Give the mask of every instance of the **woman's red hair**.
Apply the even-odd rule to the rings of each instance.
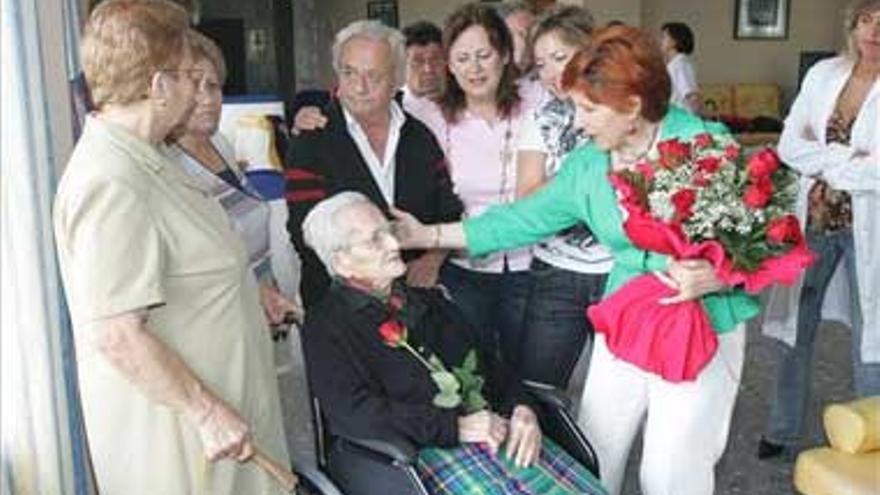
[[[596,30],[590,46],[576,54],[567,65],[563,73],[561,83],[565,91],[579,93],[593,102],[608,106],[620,112],[631,111],[634,104],[632,98],[637,96],[641,101],[641,116],[652,122],[659,122],[667,113],[671,91],[671,84],[660,48],[653,38],[641,29],[623,25],[617,25]]]

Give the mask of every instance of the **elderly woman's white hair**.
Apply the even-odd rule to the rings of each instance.
[[[339,225],[339,213],[355,205],[363,205],[374,206],[372,202],[364,195],[358,192],[346,191],[334,195],[316,204],[305,217],[302,226],[303,234],[306,245],[313,249],[331,276],[335,274],[333,263],[333,255],[338,251],[346,247],[349,236],[348,230]]]
[[[360,20],[351,23],[336,34],[332,48],[332,58],[334,70],[339,74],[340,68],[340,59],[343,46],[349,41],[355,38],[364,38],[376,41],[385,41],[389,45],[392,56],[392,61],[396,88],[402,87],[405,81],[406,61],[405,38],[402,33],[375,20]]]

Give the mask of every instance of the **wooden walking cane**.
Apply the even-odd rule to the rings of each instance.
[[[286,467],[281,464],[256,446],[253,446],[253,454],[248,460],[253,462],[273,478],[284,488],[287,493],[293,493],[299,481],[297,476]]]

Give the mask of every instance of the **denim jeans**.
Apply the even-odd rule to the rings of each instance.
[[[523,378],[549,384],[565,390],[582,350],[591,353],[594,331],[586,315],[587,307],[601,300],[607,274],[586,274],[559,268],[535,258],[531,267],[532,290],[527,306],[524,333],[519,356],[520,368]]]
[[[828,233],[807,232],[806,240],[809,246],[818,256],[816,261],[805,273],[799,300],[795,347],[786,350],[779,369],[774,400],[770,414],[767,439],[774,443],[791,446],[798,445],[803,434],[807,408],[810,402],[811,368],[817,331],[821,318],[821,308],[831,277],[842,259],[852,297],[852,338],[851,357],[853,364],[855,392],[857,396],[880,394],[880,363],[862,363],[860,356],[861,340],[863,325],[858,298],[858,289],[852,232],[847,230]]]
[[[440,282],[449,292],[453,300],[477,332],[480,347],[500,357],[514,369],[518,368],[518,353],[525,316],[525,307],[530,289],[530,280],[528,271],[489,273],[464,269],[451,263],[445,263],[441,270]]]

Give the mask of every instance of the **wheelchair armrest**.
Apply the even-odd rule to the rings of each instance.
[[[556,408],[568,410],[571,405],[571,401],[562,390],[550,385],[538,382],[528,380],[524,380],[522,383],[527,392],[540,402]]]
[[[382,440],[372,439],[358,438],[346,435],[340,435],[334,432],[339,438],[352,444],[376,453],[381,454],[397,462],[405,464],[413,464],[417,455],[417,449],[412,443],[403,437],[397,436]]]

